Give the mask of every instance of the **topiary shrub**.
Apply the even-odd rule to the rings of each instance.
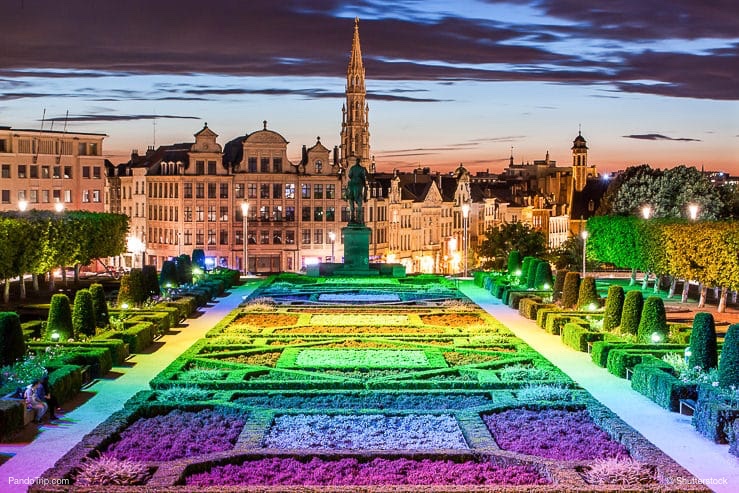
[[[605,306],[605,309],[603,323],[603,330],[609,332],[615,329],[620,324],[624,301],[624,291],[622,287],[617,285],[611,285],[608,290]]]
[[[551,267],[549,262],[543,261],[538,264],[537,267],[534,287],[539,290],[543,290],[552,289],[553,282],[552,275]]]
[[[19,316],[14,312],[0,312],[0,367],[12,364],[18,359],[22,358],[25,354],[26,348]]]
[[[65,341],[73,337],[73,332],[72,315],[69,298],[64,294],[54,294],[51,299],[46,328],[45,339],[50,339],[53,332],[59,333],[59,341]]]
[[[688,362],[690,368],[699,367],[704,370],[708,370],[712,368],[716,368],[718,364],[717,341],[714,318],[711,313],[703,312],[699,312],[694,317],[689,346],[690,350],[690,354]],[[724,355],[726,345],[724,348]]]
[[[553,301],[561,301],[567,270],[561,269],[556,272],[556,275],[554,280],[553,291]]]
[[[564,282],[561,301],[562,306],[566,308],[571,308],[575,306],[578,300],[579,289],[581,280],[579,272],[567,272]]]
[[[637,335],[639,324],[642,312],[644,301],[641,291],[628,291],[625,296],[620,325],[620,332],[624,334],[628,334]]]
[[[160,295],[159,278],[157,274],[156,267],[152,265],[146,265],[142,267],[143,285],[145,294],[145,298],[142,302],[151,297],[155,297]]]
[[[147,297],[145,292],[143,275],[142,270],[138,268],[133,268],[128,275],[121,278],[120,286],[117,301],[119,307],[125,303],[131,305],[137,305],[145,301]]]
[[[637,331],[638,339],[641,343],[660,342],[666,342],[667,336],[667,330],[666,313],[663,300],[655,295],[647,298],[644,303]],[[660,335],[658,342],[651,338],[656,334]]]
[[[95,336],[96,322],[94,312],[92,295],[88,289],[80,289],[75,296],[72,314],[72,319],[73,333],[76,338],[83,334],[87,336]]]
[[[509,275],[515,275],[517,271],[521,270],[521,261],[520,252],[517,250],[513,250],[508,254],[507,265],[507,271]]]
[[[103,286],[100,284],[95,283],[90,286],[89,291],[92,296],[93,308],[96,324],[99,327],[107,327],[109,320],[107,303]]]
[[[159,275],[159,286],[163,288],[172,287],[176,287],[179,285],[178,281],[178,277],[177,268],[175,262],[167,260],[168,261],[163,262],[161,271]]]
[[[192,284],[192,264],[190,258],[187,254],[183,254],[178,257],[176,263],[178,284]]]
[[[543,262],[539,259],[534,258],[530,263],[526,279],[526,288],[535,288],[536,274],[539,265]]]
[[[592,304],[599,305],[599,298],[596,287],[596,281],[594,277],[583,277],[580,283],[578,294],[577,305],[579,309],[589,309]]]
[[[203,270],[205,269],[205,254],[204,250],[200,249],[194,249],[192,253],[192,265],[198,267]]]
[[[719,375],[719,385],[725,388],[733,386],[739,387],[739,324],[731,324],[728,329],[723,343],[721,357],[718,369]]]

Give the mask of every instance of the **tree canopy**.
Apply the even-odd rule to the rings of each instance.
[[[504,266],[510,252],[516,249],[522,258],[528,256],[541,257],[547,252],[547,243],[543,233],[534,229],[530,226],[519,222],[503,224],[500,228],[492,227],[485,232],[485,237],[477,252],[483,260],[483,268],[500,268]]]

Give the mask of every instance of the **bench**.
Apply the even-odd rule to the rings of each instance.
[[[679,399],[679,413],[683,415],[692,416],[694,415],[696,406],[696,401],[692,399]]]

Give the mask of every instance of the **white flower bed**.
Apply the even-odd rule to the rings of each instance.
[[[404,416],[362,415],[335,416],[323,415],[299,415],[279,415],[263,440],[263,446],[268,448],[291,449],[316,448],[320,449],[341,450],[371,449],[380,450],[400,450],[469,449],[455,418],[448,415],[408,415]]]
[[[381,294],[319,294],[318,301],[329,302],[355,303],[359,302],[368,303],[391,302],[400,301],[400,297],[395,294]]]
[[[311,325],[322,326],[394,326],[407,325],[409,321],[408,315],[371,314],[313,314],[310,320]]]
[[[299,352],[294,363],[299,367],[328,368],[421,368],[430,367],[430,363],[424,352],[416,350],[393,350],[371,349],[364,350],[342,349],[306,349]]]

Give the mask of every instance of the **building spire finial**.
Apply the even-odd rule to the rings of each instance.
[[[263,120],[263,129],[266,130],[267,130],[267,120]]]

